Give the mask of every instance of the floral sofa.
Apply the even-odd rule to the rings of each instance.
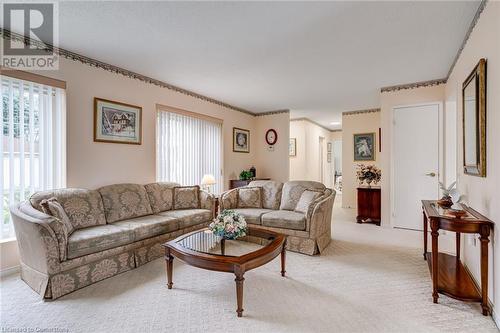
[[[231,209],[243,215],[248,224],[275,231],[288,235],[287,240],[287,249],[293,251],[311,255],[321,253],[329,244],[331,240],[331,221],[333,204],[336,193],[334,190],[326,188],[322,183],[311,181],[289,181],[283,184],[275,181],[252,181],[247,186],[230,190],[221,195],[220,205],[221,210]]]
[[[107,186],[94,190],[72,188],[34,193],[29,200],[11,207],[11,212],[21,257],[21,278],[45,299],[54,299],[101,280],[135,268],[161,256],[162,252],[161,243],[185,233],[207,226],[214,217],[215,199],[213,195],[201,190],[198,186],[182,187],[174,183],[155,183],[146,185],[130,184],[119,184]]]

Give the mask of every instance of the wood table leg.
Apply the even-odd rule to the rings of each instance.
[[[490,230],[489,226],[483,226],[480,231],[481,253],[481,281],[482,303],[481,301],[482,311],[483,315],[487,316],[489,314],[488,293],[488,247]]]
[[[439,299],[438,292],[438,238],[439,234],[438,221],[431,219],[431,223],[432,249],[432,272],[433,292],[432,294],[434,303],[438,303],[438,297]]]
[[[461,234],[460,232],[456,232],[456,256],[457,260],[460,260],[461,244]]]
[[[424,260],[426,260],[427,247],[428,235],[428,221],[425,212],[423,212],[423,225],[424,243],[424,250],[423,257],[424,255]]]
[[[244,281],[243,272],[235,272],[236,277],[235,280],[236,284],[237,302],[237,308],[236,312],[238,317],[242,317],[243,311],[243,283]]]
[[[283,242],[283,247],[281,253],[281,276],[284,277],[285,277],[286,269],[285,270],[286,260],[286,239],[284,243]]]
[[[166,263],[167,279],[167,285],[168,289],[172,289],[173,284],[172,280],[173,270],[173,260],[174,258],[170,253],[167,249],[165,259]]]

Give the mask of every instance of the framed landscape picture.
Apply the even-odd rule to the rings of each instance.
[[[118,102],[98,98],[94,98],[94,142],[100,142],[134,144],[140,145],[142,141],[142,108],[140,107]]]
[[[362,134],[354,134],[354,161],[375,161],[375,133],[364,133]]]
[[[238,128],[233,128],[233,152],[237,152],[248,153],[250,152],[249,148],[250,144],[250,134],[249,130]]]
[[[289,156],[296,156],[296,138],[290,138],[289,145]]]

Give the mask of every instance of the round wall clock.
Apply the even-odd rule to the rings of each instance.
[[[278,137],[277,132],[273,129],[269,129],[266,133],[265,137],[268,145],[274,145],[277,141]]]

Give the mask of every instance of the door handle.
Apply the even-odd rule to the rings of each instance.
[[[436,175],[436,173],[432,172],[428,173],[427,172],[426,176],[433,177],[437,176]]]

